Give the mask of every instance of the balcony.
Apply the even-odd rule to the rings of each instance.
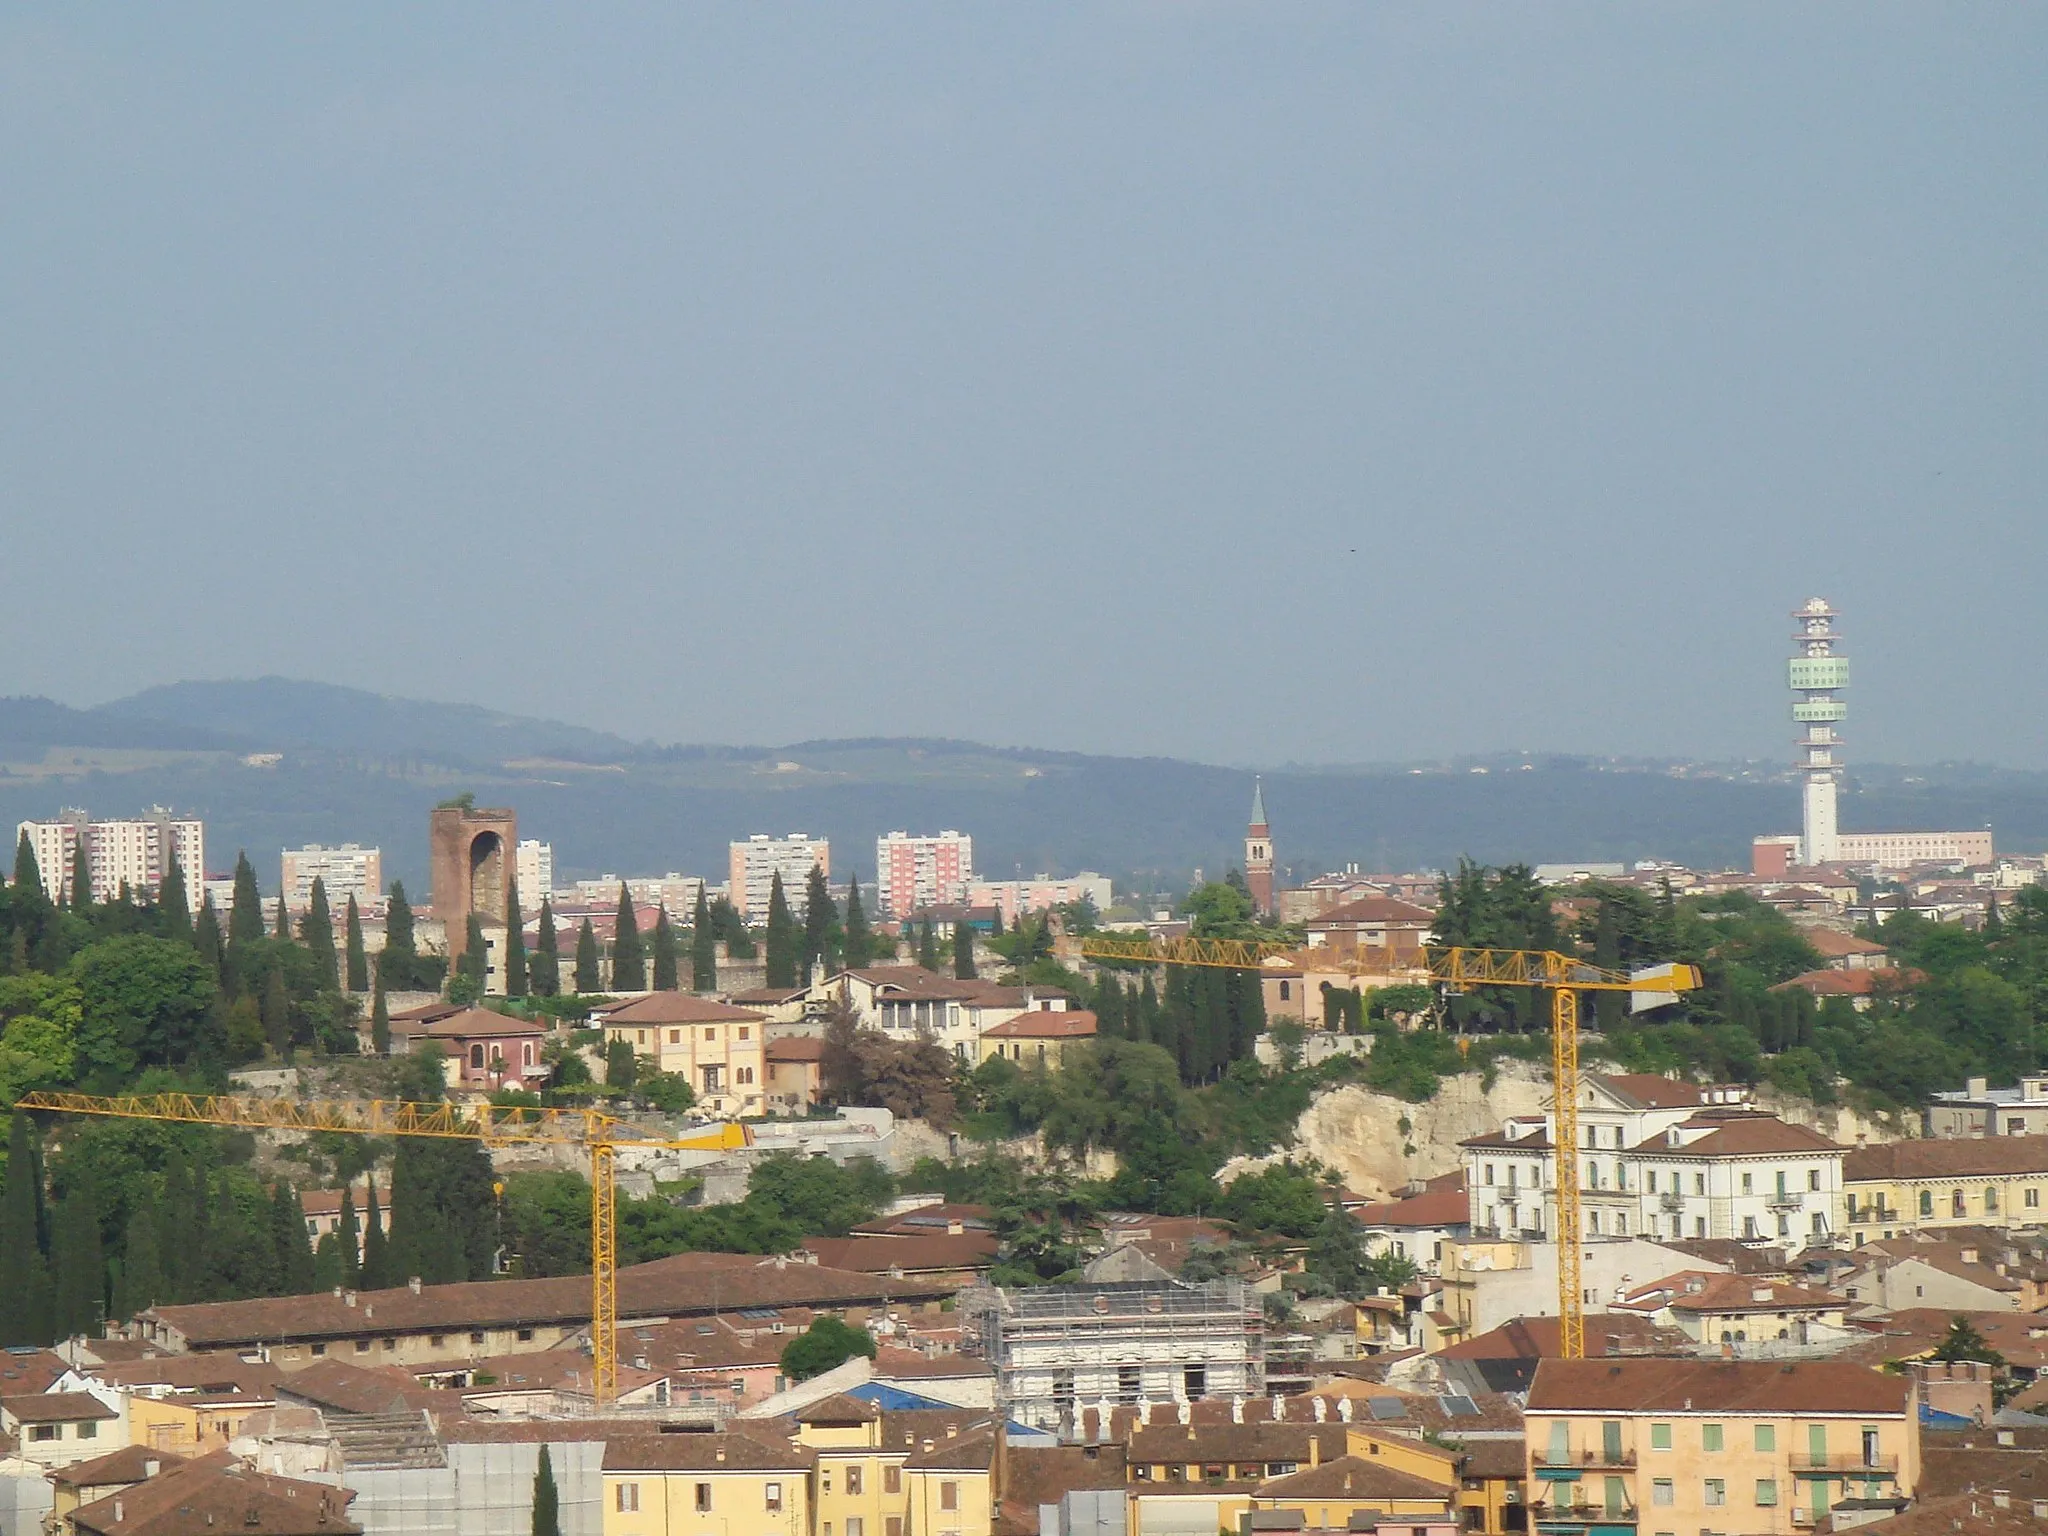
[[[1804,1192],[1780,1190],[1767,1193],[1765,1201],[1767,1208],[1775,1212],[1788,1212],[1801,1210],[1804,1205]]]
[[[1858,1452],[1842,1452],[1822,1455],[1794,1454],[1788,1459],[1795,1476],[1840,1475],[1896,1478],[1898,1459],[1896,1455],[1869,1455]]]
[[[1533,1463],[1541,1478],[1547,1468],[1554,1473],[1567,1470],[1574,1474],[1584,1471],[1600,1472],[1619,1470],[1633,1470],[1637,1465],[1636,1453],[1632,1450],[1610,1451],[1602,1447],[1583,1449],[1575,1456],[1558,1461],[1543,1453],[1534,1454]]]
[[[1669,1213],[1677,1213],[1682,1212],[1684,1205],[1684,1199],[1681,1193],[1674,1191],[1665,1191],[1659,1195],[1659,1206],[1662,1211]]]

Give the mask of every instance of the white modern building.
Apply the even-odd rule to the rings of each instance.
[[[813,866],[830,876],[830,842],[795,831],[779,839],[763,833],[729,844],[729,899],[741,914],[756,922],[765,921],[769,909],[773,878],[779,873],[792,912],[802,913],[806,885]]]
[[[198,818],[181,817],[162,807],[156,807],[135,818],[94,821],[84,809],[65,808],[53,820],[20,822],[17,835],[27,837],[34,852],[45,892],[52,901],[68,900],[74,859],[81,846],[85,853],[92,898],[98,902],[114,898],[124,886],[137,897],[154,895],[175,859],[186,879],[188,899],[194,903],[204,876],[204,827]]]
[[[993,881],[977,880],[969,882],[966,903],[969,907],[995,907],[1000,911],[1006,925],[1013,925],[1021,914],[1043,911],[1087,898],[1099,912],[1106,912],[1112,901],[1111,880],[1096,873],[1084,871],[1073,877],[1055,878],[1042,874],[1031,879]]]
[[[938,904],[964,904],[973,874],[972,837],[949,829],[934,835],[912,835],[899,830],[876,838],[876,889],[882,912],[896,919]]]
[[[1639,1074],[1583,1077],[1578,1156],[1583,1230],[1586,1238],[1717,1239],[1800,1245],[1829,1242],[1842,1227],[1844,1148],[1809,1129],[1751,1108],[1746,1088],[1700,1086]],[[1556,1231],[1554,1116],[1511,1119],[1500,1131],[1464,1141],[1474,1237],[1531,1238]]]
[[[309,907],[314,880],[322,881],[330,910],[340,911],[352,896],[363,911],[382,903],[381,849],[348,843],[333,848],[310,844],[298,849],[283,849],[281,890],[290,910],[302,911]]]
[[[565,907],[615,907],[622,884],[636,907],[650,906],[664,909],[672,920],[687,922],[693,917],[698,893],[706,887],[704,878],[673,872],[657,877],[624,877],[608,873],[593,879],[578,880],[555,893],[558,904]],[[801,907],[801,889],[789,892],[793,911]],[[523,883],[520,894],[524,910],[537,910],[538,902],[527,902]]]
[[[530,839],[517,842],[515,852],[515,877],[522,908],[527,911],[537,911],[542,902],[552,897],[554,888],[552,847],[549,843]]]

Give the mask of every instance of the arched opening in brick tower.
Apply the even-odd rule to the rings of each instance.
[[[469,844],[470,910],[503,918],[506,911],[506,850],[502,838],[495,832],[486,831],[477,835]]]

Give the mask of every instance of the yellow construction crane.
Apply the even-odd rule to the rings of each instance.
[[[324,1131],[366,1136],[408,1136],[475,1141],[490,1147],[521,1145],[568,1145],[583,1148],[589,1156],[591,1189],[592,1337],[594,1396],[600,1409],[614,1403],[617,1391],[617,1254],[615,1158],[618,1148],[729,1150],[751,1144],[751,1134],[743,1124],[726,1123],[695,1137],[652,1139],[620,1134],[622,1123],[599,1110],[539,1109],[389,1101],[318,1101],[165,1093],[108,1097],[56,1091],[24,1094],[16,1107],[50,1112],[201,1125],[248,1131]]]
[[[1647,994],[1666,1003],[1702,985],[1698,968],[1684,963],[1666,964],[1632,972],[1606,968],[1558,952],[1435,946],[1424,949],[1415,968],[1449,990],[1461,992],[1482,986],[1536,988],[1551,991],[1555,1136],[1554,1153],[1559,1267],[1560,1351],[1564,1359],[1584,1358],[1583,1252],[1577,1153],[1580,1088],[1578,994],[1590,990]],[[1068,941],[1076,952],[1089,959],[1257,970],[1267,957],[1302,954],[1299,946],[1266,941],[1091,935]],[[1363,975],[1399,969],[1386,959],[1340,952],[1329,957],[1330,969]],[[1322,965],[1322,958],[1309,953],[1303,963]]]

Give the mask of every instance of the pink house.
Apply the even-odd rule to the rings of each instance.
[[[483,1092],[499,1089],[535,1087],[545,1081],[550,1070],[541,1058],[546,1032],[539,1023],[507,1016],[474,1007],[431,1023],[425,1035],[443,1049],[451,1062],[447,1069],[451,1085]]]

